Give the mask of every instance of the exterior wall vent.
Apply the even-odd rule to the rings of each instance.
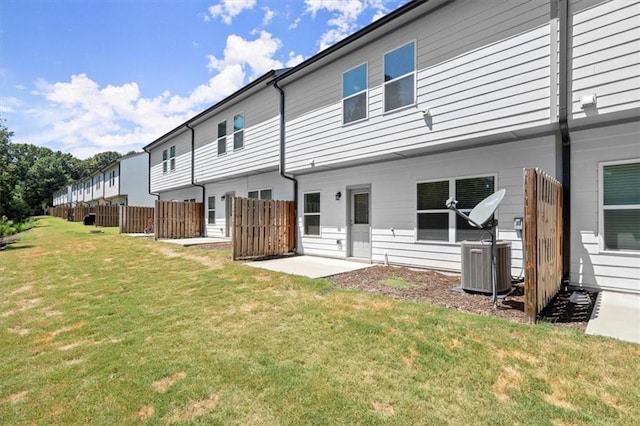
[[[461,241],[462,290],[486,293],[492,294],[492,272],[491,268],[492,250],[491,243],[487,242],[473,241]],[[497,249],[496,269],[497,279],[497,292],[499,293],[508,291],[511,287],[511,242],[496,241]]]

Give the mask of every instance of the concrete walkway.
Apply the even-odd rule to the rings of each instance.
[[[608,291],[602,291],[599,292],[592,315],[586,329],[587,334],[612,337],[617,339],[640,344],[640,294],[633,294]]]
[[[339,259],[315,257],[316,256],[293,256],[286,258],[248,262],[246,265],[259,268],[296,275],[305,276],[311,278],[319,278],[362,269],[373,266],[372,264],[358,262]]]
[[[232,241],[229,239],[218,238],[206,237],[196,238],[172,239],[159,239],[158,241],[180,245],[184,247],[197,245],[219,243],[229,243]]]

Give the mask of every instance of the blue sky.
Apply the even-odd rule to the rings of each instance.
[[[185,0],[0,0],[0,115],[9,129],[14,132],[13,142],[36,144],[71,153],[82,159],[106,150],[125,152],[139,149],[186,120],[269,70],[295,65],[407,2],[407,0],[219,0],[207,1]]]

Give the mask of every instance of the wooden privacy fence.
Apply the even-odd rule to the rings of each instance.
[[[96,217],[95,225],[103,227],[117,227],[119,224],[119,206],[115,205],[101,205],[89,208],[92,210],[91,213],[95,213]]]
[[[232,224],[233,236],[232,234],[233,259],[253,258],[286,254],[293,250],[295,243],[295,213],[293,201],[270,200],[263,200],[234,197],[233,202]]]
[[[557,293],[560,288],[563,274],[563,240],[562,217],[563,204],[562,193],[562,184],[552,177],[539,169],[525,169],[524,174],[525,214],[524,235],[525,287],[525,314],[530,322],[535,322],[537,315]]]
[[[53,217],[67,219],[68,212],[69,208],[67,207],[50,207],[48,210],[48,214]]]
[[[155,220],[154,239],[160,239],[167,238],[174,239],[199,237],[203,236],[203,203],[166,201],[156,200],[155,207]]]
[[[119,233],[138,233],[153,232],[153,225],[155,218],[155,207],[120,206],[119,215]]]

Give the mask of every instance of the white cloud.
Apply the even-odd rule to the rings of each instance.
[[[360,26],[359,19],[365,11],[373,11],[372,22],[389,13],[389,9],[384,5],[389,0],[305,0],[306,8],[306,12],[311,14],[315,19],[316,14],[323,10],[330,13],[331,17],[327,22],[329,28],[321,36],[318,42],[319,50],[323,50],[355,32]],[[297,26],[297,21],[294,27]]]
[[[365,4],[359,0],[305,0],[307,12],[311,13],[314,18],[320,10],[326,10],[332,14],[332,18],[327,21],[327,25],[334,27],[326,31],[321,37],[319,43],[319,49],[323,50],[341,40],[355,31],[358,24],[358,18],[365,8]]]
[[[260,36],[254,40],[247,40],[235,34],[228,36],[224,53],[224,58],[219,59],[212,55],[207,56],[209,62],[207,66],[210,71],[217,71],[222,72],[226,67],[233,66],[239,66],[246,71],[246,67],[251,68],[250,78],[254,78],[263,74],[273,69],[278,69],[283,67],[283,63],[273,58],[275,53],[281,46],[281,41],[265,31],[260,31]]]
[[[30,143],[41,145],[57,145],[64,151],[83,158],[101,151],[112,150],[124,152],[146,145],[200,111],[241,88],[246,82],[271,70],[283,68],[283,63],[274,57],[281,46],[281,41],[264,30],[255,39],[250,40],[234,34],[228,36],[222,59],[208,55],[208,68],[214,74],[207,82],[195,87],[187,96],[179,96],[166,91],[155,97],[143,97],[137,82],[102,86],[85,74],[73,75],[69,81],[52,83],[38,80],[32,93],[42,99],[43,103],[26,111],[22,111],[34,125],[31,130],[35,132],[28,136]],[[287,66],[295,65],[305,58],[290,51]],[[3,99],[3,105],[11,106],[8,99]]]
[[[245,10],[251,9],[256,5],[256,0],[221,0],[223,1],[208,8],[209,15],[205,17],[206,22],[212,18],[220,17],[221,20],[228,25],[231,25],[233,18],[240,14]]]
[[[296,29],[301,21],[301,18],[297,18],[288,26],[288,30]]]
[[[9,113],[14,112],[14,109],[20,107],[24,104],[20,99],[13,97],[4,97],[0,99],[0,113]]]
[[[290,68],[295,66],[304,61],[306,59],[301,55],[300,54],[296,55],[293,51],[289,53],[289,58],[286,64],[286,67]]]
[[[262,26],[267,26],[275,16],[275,12],[271,9],[268,7],[264,7],[263,10],[265,13],[264,18],[263,16]]]

